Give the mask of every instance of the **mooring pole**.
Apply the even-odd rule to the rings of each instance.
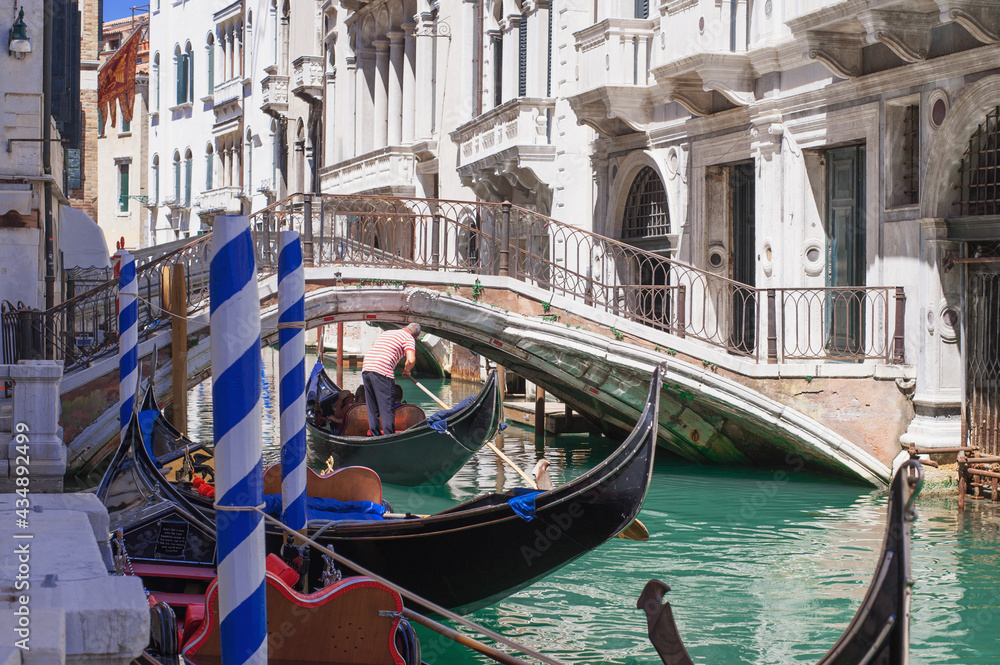
[[[343,371],[344,361],[343,356],[344,334],[343,322],[337,322],[337,382],[340,387],[344,386]]]
[[[535,402],[535,432],[534,439],[536,444],[544,442],[545,410],[545,393],[544,389],[536,385]]]
[[[211,346],[213,416],[213,432],[215,441],[217,546],[221,649],[223,665],[267,664],[267,642],[264,529],[262,516],[253,509],[263,503],[260,305],[253,244],[248,217],[224,215],[214,218],[213,253],[210,265],[210,322],[214,342]]]
[[[305,360],[304,302],[305,286],[301,240],[297,231],[280,231],[279,236],[278,272],[279,393],[283,522],[293,529],[300,530],[306,527],[306,509]]]
[[[137,298],[138,292],[135,259],[130,253],[123,249],[116,252],[119,264],[118,299],[119,361],[119,392],[120,440],[124,441],[125,432],[133,412],[138,378],[138,350],[137,346],[138,332],[137,316],[138,312]]]
[[[176,263],[171,268],[169,303],[169,310],[172,315],[172,340],[171,347],[172,369],[172,422],[183,435],[187,436],[187,367],[188,363],[187,330],[187,306],[185,268],[184,263]]]

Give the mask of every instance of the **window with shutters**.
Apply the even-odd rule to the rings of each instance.
[[[207,89],[210,95],[214,93],[215,65],[215,40],[213,34],[209,34],[207,39],[206,56],[208,76]]]
[[[129,164],[125,163],[118,165],[119,173],[119,204],[118,208],[120,212],[128,212],[129,208]]]
[[[153,111],[158,113],[160,104],[160,55],[157,51],[154,55],[152,63],[152,72],[153,100],[154,102]]]
[[[193,156],[191,150],[187,149],[185,156],[185,174],[184,207],[191,207],[192,194]]]
[[[213,184],[214,150],[212,145],[208,143],[206,150],[206,190],[213,190]]]
[[[159,205],[160,195],[159,170],[159,158],[157,154],[154,154],[152,161],[152,174],[151,174],[153,186],[153,197],[152,202],[154,206]]]
[[[503,102],[502,84],[503,72],[503,44],[502,35],[498,34],[492,35],[493,49],[493,60],[494,106],[500,106]]]
[[[181,200],[181,172],[180,153],[175,151],[173,160],[174,178],[174,194],[173,201],[175,204],[179,204]]]
[[[123,116],[122,123],[121,127],[120,134],[127,134],[131,132],[130,122],[125,120]]]
[[[188,99],[187,93],[189,88],[188,81],[188,63],[187,54],[181,52],[179,46],[175,50],[176,78],[177,87],[176,88],[176,104],[179,105],[186,103]]]
[[[635,0],[635,18],[645,19],[649,18],[649,0]]]
[[[919,104],[893,104],[886,102],[886,135],[888,148],[889,176],[887,184],[888,203],[889,207],[916,205],[919,201],[919,150],[920,146],[919,125],[920,109]]]
[[[195,78],[194,59],[194,54],[192,46],[189,41],[186,48],[187,72],[187,84],[188,88],[186,101],[190,102],[194,102],[194,82]]]

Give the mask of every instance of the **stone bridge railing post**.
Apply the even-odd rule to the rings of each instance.
[[[304,198],[303,239],[303,262],[305,266],[314,266],[313,234],[312,213],[312,196],[307,194]]]
[[[509,258],[510,236],[510,213],[512,205],[510,202],[506,201],[501,204],[503,229],[502,230],[502,242],[499,254],[500,261],[499,268],[499,275],[504,276],[509,276]]]
[[[437,267],[439,266],[440,254],[440,217],[435,208],[435,211],[432,217],[431,240],[431,262],[432,266]]]
[[[905,332],[905,310],[906,298],[903,287],[896,287],[895,292],[895,322],[893,344],[893,362],[897,364],[905,364],[905,342],[904,338]]]
[[[778,362],[777,340],[776,303],[776,290],[772,288],[767,290],[767,319],[768,325],[767,348],[767,359],[768,363],[773,364]]]
[[[9,442],[0,455],[0,492],[12,492],[16,489],[17,467],[15,463],[18,457],[29,457],[31,480],[31,492],[61,492],[63,488],[63,477],[66,472],[67,456],[59,423],[61,407],[59,385],[63,372],[62,362],[51,360],[22,360],[14,365],[0,365],[0,379],[14,382],[13,407],[10,422]],[[30,453],[26,456],[18,447],[26,444]]]

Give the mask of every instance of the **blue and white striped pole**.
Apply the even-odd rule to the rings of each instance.
[[[301,244],[298,231],[280,231],[279,240],[278,272],[279,391],[283,521],[288,527],[298,530],[305,528],[306,520],[305,347],[304,314],[305,285]]]
[[[210,266],[210,301],[213,419],[215,445],[216,515],[217,524],[219,597],[222,661],[224,665],[263,664],[267,662],[264,526],[261,515],[249,509],[263,504],[260,305],[253,245],[248,216],[217,216],[214,223],[213,254]]]
[[[138,313],[137,298],[138,291],[135,258],[123,248],[116,253],[119,261],[118,306],[119,353],[119,386],[120,440],[124,441],[125,433],[133,412],[138,376],[138,330],[137,317]]]

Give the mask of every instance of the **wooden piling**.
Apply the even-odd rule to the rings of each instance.
[[[187,377],[188,353],[187,308],[185,266],[181,263],[175,263],[171,268],[168,308],[172,315],[172,341],[171,345],[172,367],[172,408],[171,421],[182,435],[187,436]]]
[[[545,390],[539,386],[536,386],[535,403],[535,411],[534,424],[535,430],[534,435],[536,444],[544,442],[545,426]]]
[[[343,370],[344,362],[343,356],[344,338],[344,326],[343,322],[337,322],[337,382],[338,386],[343,387],[344,385]]]
[[[958,510],[963,511],[965,507],[965,501],[967,488],[966,483],[966,462],[965,451],[959,451],[957,458],[958,486],[958,492],[959,496],[958,501]]]

